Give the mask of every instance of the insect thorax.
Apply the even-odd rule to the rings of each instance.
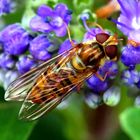
[[[105,54],[104,53],[103,47],[98,43],[96,42],[92,42],[94,43],[84,45],[84,47],[82,47],[78,54],[85,66],[93,66],[93,67],[99,64],[102,58],[104,58]]]
[[[93,42],[95,43],[85,44],[77,44],[81,46],[78,51],[77,51],[73,57],[70,62],[69,62],[73,69],[79,72],[81,72],[89,67],[89,66],[95,68],[93,67],[97,67],[97,64],[99,67],[99,64],[102,58],[104,58],[105,55],[104,54],[103,48],[99,43]]]

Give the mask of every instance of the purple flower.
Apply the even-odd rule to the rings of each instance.
[[[59,48],[58,54],[60,54],[71,49],[72,47],[71,43],[70,43],[69,39],[66,39],[61,45]],[[73,41],[76,45],[76,41],[73,40]]]
[[[15,62],[14,58],[10,55],[6,53],[2,53],[1,55],[0,53],[0,66],[5,69],[10,69],[14,68],[15,64]]]
[[[40,35],[38,36],[31,41],[30,44],[29,50],[31,54],[35,59],[45,61],[51,58],[52,55],[49,53],[47,49],[51,46],[53,45],[48,38],[44,35]]]
[[[137,42],[140,42],[140,14],[139,10],[140,8],[140,1],[138,0],[118,0],[118,2],[121,8],[121,13],[118,19],[118,21],[113,20],[115,21],[113,22],[116,22],[119,29],[127,36],[128,36],[128,38]]]
[[[110,78],[115,78],[116,74],[117,76],[118,70],[118,66],[116,62],[111,61],[107,61],[99,70],[99,72],[101,75],[105,75],[106,73],[109,75],[106,75]]]
[[[31,58],[32,57],[26,56],[20,56],[19,60],[16,64],[17,69],[20,74],[23,74],[28,71],[32,68],[36,66],[37,65],[36,61]]]
[[[0,34],[0,39],[3,43],[4,49],[5,51],[12,55],[18,55],[23,53],[27,50],[30,39],[30,37],[28,33],[19,25],[21,24],[16,24],[18,23],[14,24],[8,26],[4,29],[3,30]]]
[[[105,91],[108,87],[109,85],[107,81],[105,80],[106,81],[101,81],[98,77],[94,76],[93,76],[87,80],[87,84],[89,88],[93,90],[94,93],[101,93]]]
[[[83,41],[86,42],[92,40],[94,40],[96,35],[100,33],[109,33],[105,31],[100,27],[98,27],[99,25],[98,26],[97,24],[97,28],[89,28],[87,24],[87,20],[89,19],[89,14],[87,13],[82,13],[80,16],[81,19],[83,23],[84,27],[86,30],[87,31],[84,36]]]
[[[122,79],[126,85],[132,86],[132,87],[139,82],[140,78],[140,76],[139,72],[138,72],[134,70],[124,70],[122,74]]]
[[[60,37],[65,36],[67,31],[66,26],[70,22],[71,18],[71,14],[72,14],[65,4],[61,4],[61,3],[55,6],[54,10],[49,7],[45,5],[41,5],[38,9],[37,14],[37,16],[33,17],[30,23],[30,25],[31,29],[35,31],[39,31],[44,33],[48,33],[49,32],[54,31],[58,37]]]
[[[10,0],[0,0],[0,16],[4,14],[10,13],[11,9],[11,4]]]
[[[89,13],[85,12],[81,14],[80,17],[81,20],[84,21],[88,20],[90,17]]]
[[[91,28],[90,30],[85,33],[83,41],[85,42],[88,41],[95,39],[96,34],[104,32],[99,28]]]
[[[136,64],[140,64],[140,47],[138,46],[139,47],[128,46],[124,47],[124,49],[122,50],[121,59],[122,63],[127,66],[136,65]]]

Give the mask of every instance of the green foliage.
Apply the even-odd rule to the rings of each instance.
[[[60,111],[55,110],[50,112],[45,116],[39,120],[39,121],[35,127],[29,139],[30,140],[37,140],[41,138],[39,137],[42,137],[47,140],[59,140],[57,139],[64,140],[85,140],[86,138],[87,130],[85,124],[84,116],[81,109],[80,105],[79,105],[76,103],[72,102],[72,104],[69,104],[69,107],[63,110],[58,110]],[[75,134],[76,131],[76,136]]]
[[[133,140],[140,140],[140,108],[136,108],[132,107],[134,108],[129,108],[125,110],[125,111],[121,113],[120,118],[120,122],[123,129]]]
[[[69,105],[69,107],[63,110],[58,110],[60,111],[55,110],[50,112],[45,116],[44,117],[39,119],[39,121],[28,122],[21,120],[18,119],[18,114],[21,104],[17,103],[19,104],[4,102],[3,98],[1,98],[0,109],[0,140],[38,140],[42,138],[49,140],[58,140],[58,138],[62,140],[76,140],[85,140],[86,134],[87,134],[86,123],[84,119],[84,115],[82,111],[82,106],[81,101],[75,102],[79,99],[76,97],[75,101],[71,101],[73,102]],[[3,95],[4,90],[1,87],[0,90],[1,95]],[[76,136],[72,134],[76,133],[74,132],[77,132]]]
[[[17,114],[18,114],[17,107],[14,105],[16,104],[2,103],[0,105],[0,140],[27,140],[34,127],[36,123],[37,122],[26,122],[19,120],[18,121]]]
[[[30,137],[29,136],[29,140],[38,140],[42,138],[46,139],[47,140],[58,140],[58,137],[61,140],[68,140],[67,136],[64,134],[65,128],[65,122],[66,124],[65,120],[61,119],[64,118],[59,115],[54,111],[47,114],[47,115],[42,118],[40,118],[40,119],[36,126],[35,126],[33,131]]]
[[[129,136],[128,138],[128,135],[124,132],[122,130],[118,130],[112,138],[111,140],[131,140]]]
[[[69,139],[70,140],[86,140],[87,138],[87,126],[84,114],[83,115],[82,105],[83,105],[81,100],[79,100],[78,94],[76,99],[75,97],[75,102],[73,101],[72,103],[65,111],[64,117],[66,121],[65,126],[65,133]]]

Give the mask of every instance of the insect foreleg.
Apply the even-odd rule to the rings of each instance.
[[[98,73],[96,71],[95,75],[102,81],[105,81],[107,76],[108,76],[109,72],[106,72],[104,76],[103,77]]]

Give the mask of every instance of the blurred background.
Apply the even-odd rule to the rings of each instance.
[[[75,91],[69,98],[65,106],[53,110],[43,117],[36,121],[30,122],[23,121],[18,119],[18,113],[22,103],[20,102],[5,102],[4,97],[5,90],[1,85],[0,90],[0,140],[63,140],[129,140],[133,139],[136,140],[140,140],[140,118],[139,120],[140,113],[140,109],[133,106],[133,97],[127,95],[133,91],[122,83],[120,87],[121,91],[121,99],[118,105],[114,107],[111,107],[104,105],[99,106],[97,109],[92,109],[88,107],[85,103],[82,95],[84,91],[82,88],[78,95]],[[104,28],[116,32],[119,36],[123,36],[117,29],[114,24],[106,19],[107,16],[117,17],[119,13],[119,9],[111,10],[110,12],[110,6],[105,15],[99,9],[110,1],[108,0],[75,0],[71,1],[63,0],[48,0],[47,3],[57,3],[62,2],[68,5],[68,6],[73,12],[73,24],[70,28],[71,32],[73,38],[78,41],[82,40],[83,35],[84,33],[80,22],[77,15],[86,9],[91,11],[93,13],[97,12],[98,20],[97,22]],[[4,16],[0,19],[0,23],[1,29],[6,25],[11,24],[17,22],[24,22],[21,16],[31,15],[27,9],[29,0],[23,1],[17,0],[17,10],[14,12]],[[41,1],[32,0],[32,2],[34,9],[39,5],[46,1],[40,0]],[[121,79],[117,78],[118,82],[121,82]]]

